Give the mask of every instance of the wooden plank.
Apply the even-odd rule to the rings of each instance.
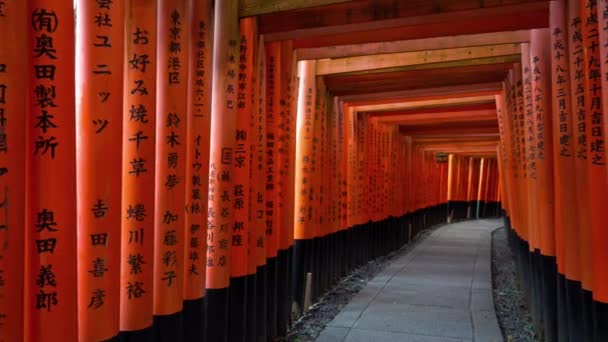
[[[396,73],[408,71],[427,70],[431,69],[454,68],[487,65],[500,64],[517,63],[521,61],[521,55],[519,54],[504,56],[475,58],[443,62],[402,66],[389,68],[375,69],[365,70],[345,73],[341,73],[340,76],[357,76],[381,74],[392,73]]]
[[[512,31],[492,33],[487,33],[419,39],[406,40],[360,44],[296,49],[296,55],[299,60],[319,59],[328,58],[338,58],[379,54],[406,52],[467,47],[528,42],[530,38],[529,30],[520,30],[518,31]]]
[[[522,14],[541,11],[546,12],[548,20],[548,5],[545,0],[537,2],[513,5],[488,8],[477,8],[468,10],[437,13],[393,18],[394,19],[383,18],[383,20],[373,19],[364,22],[360,22],[337,25],[326,26],[320,21],[315,22],[316,25],[306,25],[309,27],[286,31],[277,31],[286,24],[279,24],[274,32],[270,32],[261,28],[260,32],[264,34],[267,42],[280,40],[299,39],[344,34],[351,34],[364,31],[371,31],[415,26],[420,27],[426,25],[449,22],[461,22],[472,19],[513,15],[518,16]],[[262,18],[259,25],[264,26],[264,21]],[[285,18],[277,18],[278,22]]]
[[[496,94],[501,91],[503,85],[499,82],[493,83],[469,84],[465,85],[442,87],[389,92],[375,93],[370,93],[355,95],[351,95],[340,97],[341,101],[348,105],[356,105],[363,102],[369,102],[366,104],[373,104],[374,101],[401,100],[429,100],[439,98],[451,98],[465,96],[469,94],[476,94],[472,96],[477,96],[479,93]]]
[[[391,124],[397,124],[401,126],[407,126],[429,124],[462,123],[478,122],[497,122],[496,110],[480,110],[479,111],[459,112],[440,112],[428,114],[418,114],[396,115],[375,117],[374,119],[379,122]]]
[[[389,110],[400,110],[416,108],[435,107],[440,106],[465,104],[494,102],[495,99],[493,95],[486,95],[484,96],[464,97],[432,100],[412,101],[383,104],[373,105],[353,106],[353,110],[356,112],[367,112]]]
[[[347,2],[350,0],[239,0],[239,16],[242,17],[255,16],[270,13],[287,11],[312,7],[323,6]]]
[[[445,62],[481,58],[516,55],[520,53],[520,44],[501,44],[478,47],[446,49],[426,51],[385,54],[379,54],[371,56],[365,56],[349,57],[337,59],[323,59],[318,61],[317,66],[317,76],[323,75],[338,74],[375,69],[383,69],[397,67]]]

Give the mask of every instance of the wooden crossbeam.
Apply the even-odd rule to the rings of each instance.
[[[372,93],[342,96],[339,99],[348,105],[369,104],[374,104],[374,101],[383,103],[396,100],[404,101],[409,100],[429,100],[441,98],[451,98],[467,96],[471,94],[475,96],[497,94],[502,90],[502,83],[497,82],[493,83],[488,83],[472,84],[453,86],[409,90],[388,92]]]
[[[270,13],[287,11],[311,7],[316,7],[347,2],[350,0],[239,0],[239,16],[244,17],[253,16]]]
[[[501,44],[478,47],[446,49],[427,51],[386,54],[380,54],[369,56],[365,56],[349,57],[337,59],[322,59],[317,62],[316,74],[319,76],[323,75],[338,74],[375,69],[384,69],[398,67],[454,61],[481,58],[516,55],[521,52],[520,44]]]
[[[295,50],[298,60],[305,60],[349,57],[380,54],[421,51],[430,50],[454,48],[472,47],[479,46],[528,42],[530,38],[529,30],[521,30],[517,31],[513,31],[441,37],[373,43],[311,48],[303,48]]]
[[[458,123],[481,122],[497,122],[496,110],[477,110],[479,111],[455,112],[443,112],[419,114],[381,116],[373,117],[372,119],[382,123],[393,124],[397,124],[401,126],[412,126],[430,124]]]
[[[441,99],[414,101],[398,102],[394,103],[380,104],[356,106],[352,106],[355,112],[368,112],[388,110],[400,110],[416,108],[420,108],[440,106],[479,103],[494,102],[496,98],[492,95],[486,95],[482,96],[462,97]]]
[[[396,29],[402,27],[421,27],[438,23],[453,22],[460,22],[482,18],[502,16],[519,16],[522,14],[534,12],[546,12],[548,16],[548,5],[546,1],[539,1],[537,2],[500,6],[489,8],[479,8],[457,11],[449,11],[424,15],[408,16],[399,18],[380,20],[372,20],[361,23],[352,23],[340,25],[315,25],[310,27],[281,32],[266,32],[263,28],[260,32],[265,33],[265,38],[268,42],[272,41],[296,39],[311,38],[322,36],[353,34],[364,31],[373,31],[389,29]],[[546,21],[547,18],[538,18],[538,21]],[[382,41],[382,37],[378,37],[378,41]]]

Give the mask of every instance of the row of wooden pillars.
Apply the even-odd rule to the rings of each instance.
[[[511,229],[511,241],[535,322],[546,341],[605,341],[608,337],[608,295],[607,212],[604,207],[608,200],[608,180],[605,145],[608,80],[608,65],[604,58],[607,51],[607,1],[559,1],[550,2],[550,28],[531,31],[531,43],[522,45],[522,60],[510,73],[502,94],[497,97],[501,141],[499,159],[504,198],[502,202],[508,217],[507,224]]]
[[[0,280],[0,340],[52,341],[141,340],[271,341],[286,334],[289,323],[302,308],[306,273],[313,274],[312,297],[317,299],[342,276],[371,259],[398,249],[424,228],[446,221],[448,203],[473,202],[485,207],[498,206],[497,173],[492,161],[451,156],[449,163],[437,163],[435,154],[398,133],[398,127],[387,125],[338,101],[314,72],[314,60],[296,63],[290,41],[267,43],[256,32],[256,18],[237,19],[237,1],[222,1],[180,0],[77,1],[75,13],[72,0],[7,1],[0,18],[0,39],[11,44],[0,52]],[[484,210],[479,216],[494,214]]]

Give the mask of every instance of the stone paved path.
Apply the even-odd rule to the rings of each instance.
[[[368,283],[366,287],[331,321],[316,341],[380,342],[385,341],[446,342],[467,341],[484,342],[503,341],[497,321],[493,302],[491,272],[491,231],[502,226],[502,220],[477,220],[446,225],[435,230],[407,254],[400,257]]]

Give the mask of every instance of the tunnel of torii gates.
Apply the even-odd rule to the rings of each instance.
[[[0,328],[0,341],[270,341],[286,335],[287,327],[305,311],[305,296],[314,302],[344,275],[370,260],[398,249],[423,229],[448,221],[503,216],[535,323],[548,341],[608,341],[608,186],[605,140],[608,105],[608,1],[444,0],[325,0],[303,1],[271,0],[90,0],[0,0]]]

